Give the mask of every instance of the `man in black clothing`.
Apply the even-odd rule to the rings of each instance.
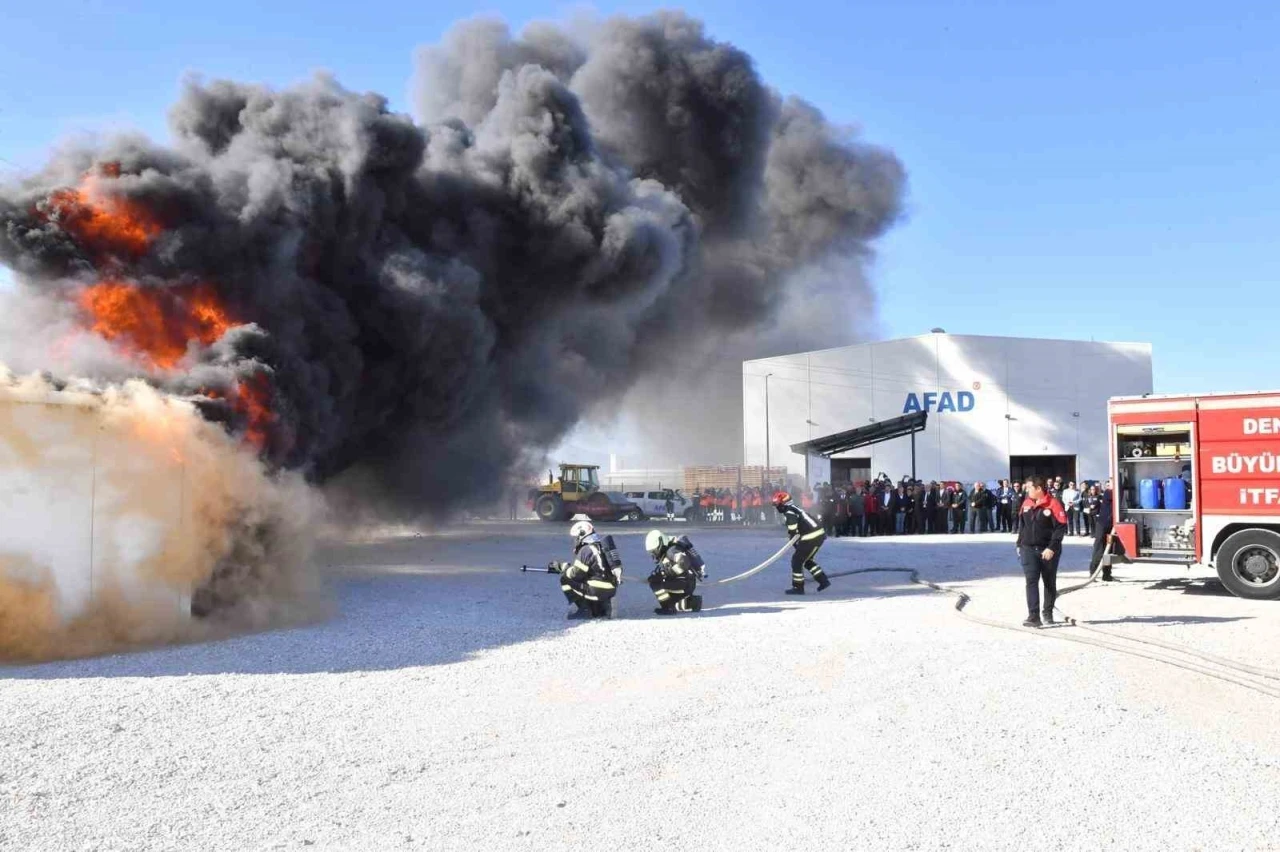
[[[818,584],[817,590],[821,592],[832,584],[823,570],[816,562],[815,556],[825,540],[825,531],[809,514],[793,503],[788,493],[780,491],[773,496],[773,504],[785,520],[789,536],[799,536],[799,540],[795,542],[791,567],[792,585],[785,593],[791,595],[805,595],[804,580],[804,569],[808,570]]]
[[[863,537],[867,536],[866,523],[866,492],[864,488],[858,486],[849,498],[851,534],[852,536]]]
[[[965,509],[967,502],[967,496],[961,484],[957,483],[951,499],[951,527],[950,532],[953,534],[959,534],[964,532]]]
[[[896,530],[896,519],[899,508],[899,499],[895,489],[892,485],[887,485],[881,497],[881,503],[884,508],[884,516],[882,520],[882,533],[886,536],[894,535]]]
[[[978,482],[971,493],[969,503],[970,510],[969,515],[969,534],[980,532],[984,533],[988,532],[989,520],[989,511],[988,502],[989,492],[986,488],[984,483]]]
[[[1066,514],[1060,501],[1048,493],[1044,477],[1036,475],[1027,479],[1027,496],[1019,512],[1017,549],[1024,572],[1028,615],[1022,626],[1039,628],[1042,623],[1055,623],[1052,614],[1057,595],[1056,576],[1067,526]],[[1044,586],[1044,607],[1040,609],[1039,585],[1042,579]]]
[[[820,522],[822,527],[827,535],[832,535],[835,522],[835,502],[836,498],[834,492],[828,487],[824,486],[818,508]]]
[[[999,489],[996,497],[998,501],[998,509],[999,531],[1003,533],[1012,532],[1013,502],[1015,498],[1015,493],[1009,481],[1001,479],[999,485]]]
[[[1109,479],[1105,484],[1100,505],[1097,508],[1097,516],[1094,521],[1094,544],[1091,557],[1090,568],[1090,577],[1094,574],[1102,561],[1108,547],[1113,531],[1113,504],[1114,496],[1111,482]],[[1104,565],[1101,580],[1108,582],[1112,582],[1111,564]]]
[[[926,490],[922,483],[914,486],[912,522],[911,532],[916,535],[923,534],[926,530],[927,522],[926,517],[927,505]]]

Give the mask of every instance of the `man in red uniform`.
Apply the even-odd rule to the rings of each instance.
[[[1052,614],[1057,595],[1056,576],[1067,526],[1067,518],[1062,503],[1049,493],[1044,476],[1035,475],[1026,480],[1026,498],[1022,504],[1017,524],[1017,548],[1026,581],[1026,598],[1029,614],[1022,626],[1039,627],[1044,623],[1055,623]],[[1039,586],[1041,579],[1044,585],[1044,606],[1041,612]]]

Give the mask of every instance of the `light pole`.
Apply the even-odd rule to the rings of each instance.
[[[769,405],[769,392],[768,379],[774,374],[770,373],[764,376],[765,386],[765,404],[766,438],[766,463],[764,477],[767,480],[771,473],[770,438]]]

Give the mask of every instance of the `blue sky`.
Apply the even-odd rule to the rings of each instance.
[[[868,139],[894,148],[911,173],[910,216],[884,241],[875,272],[885,336],[918,334],[940,324],[951,332],[1148,341],[1153,344],[1157,392],[1280,388],[1280,255],[1275,248],[1280,207],[1280,5],[1273,2],[1053,2],[904,0],[850,3],[804,0],[779,2],[689,2],[682,7],[706,21],[712,35],[748,50],[771,85],[814,101],[833,121],[858,124]],[[52,143],[71,135],[130,127],[165,139],[165,113],[186,73],[286,85],[327,69],[349,88],[380,91],[407,111],[413,48],[438,39],[451,22],[478,13],[498,14],[517,27],[532,19],[565,17],[583,6],[510,1],[485,7],[455,2],[224,2],[209,4],[107,1],[21,3],[9,0],[0,30],[0,171],[36,166]],[[643,13],[656,6],[600,3],[595,11]]]

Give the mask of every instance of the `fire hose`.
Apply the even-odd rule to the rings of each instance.
[[[775,554],[760,564],[744,572],[734,576],[714,581],[709,585],[722,585],[745,579],[758,573],[771,565],[777,561],[785,554],[788,549],[792,547],[799,538],[799,536],[794,536]]]
[[[1270,683],[1261,683],[1245,679],[1251,677],[1280,682],[1280,673],[1241,663],[1160,640],[1138,638],[1122,632],[1103,629],[1064,614],[1064,626],[1113,637],[1136,644],[1162,648],[1191,659],[1184,660],[1107,640],[1069,634],[1061,630],[1045,630],[1025,627],[978,616],[964,610],[972,599],[967,593],[922,579],[916,569],[896,567],[872,567],[828,574],[832,578],[873,573],[906,573],[910,582],[956,597],[955,611],[963,618],[985,626],[1025,633],[1031,632],[1044,637],[1094,646],[1150,660],[1240,686],[1271,697],[1280,698],[1280,688]],[[1059,597],[1084,589],[1096,581],[1103,569],[1101,564],[1085,582],[1066,588],[1059,593]]]
[[[1088,636],[1070,635],[1061,630],[1044,630],[1026,627],[975,615],[964,609],[973,599],[965,592],[921,578],[916,569],[900,567],[870,567],[827,574],[832,578],[878,573],[905,574],[910,582],[956,598],[955,611],[968,621],[990,627],[1024,633],[1032,632],[1049,638],[1097,647],[1153,661],[1243,687],[1274,698],[1280,698],[1280,685],[1246,680],[1251,677],[1280,683],[1280,673],[1242,663],[1161,640],[1138,638],[1123,632],[1101,628],[1085,620],[1075,618],[1055,607],[1064,617],[1064,626],[1112,638],[1099,639]],[[716,581],[711,585],[722,585],[745,579],[762,571],[780,559],[796,541],[797,537],[791,539],[776,553],[760,564],[742,573]],[[1059,592],[1058,599],[1088,587],[1098,580],[1106,563],[1099,565],[1084,582],[1065,588]],[[1179,659],[1161,653],[1123,645],[1113,639],[1164,650],[1190,659]],[[524,565],[520,570],[553,573],[559,573],[552,564],[543,569]]]
[[[722,585],[746,579],[762,571],[780,559],[791,546],[800,538],[796,536],[791,539],[776,553],[760,564],[746,571],[734,576],[710,582],[709,585]],[[545,567],[522,565],[520,570],[523,574],[532,571],[538,573],[559,573],[553,562]]]

